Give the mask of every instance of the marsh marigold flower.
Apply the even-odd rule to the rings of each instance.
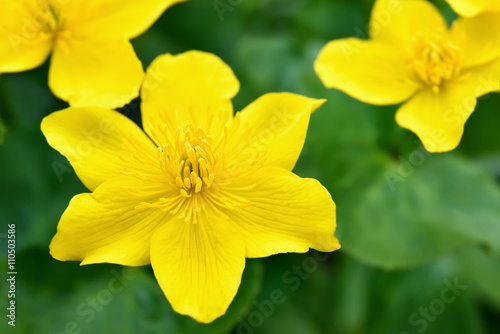
[[[458,13],[463,16],[474,16],[480,13],[485,12],[500,12],[500,0],[446,0],[454,10]]]
[[[433,152],[449,151],[457,146],[463,133],[464,124],[476,106],[477,98],[487,93],[500,90],[500,29],[490,29],[497,21],[497,15],[487,15],[471,19],[457,18],[450,30],[445,21],[433,4],[422,0],[377,0],[374,6],[369,27],[369,39],[350,38],[331,41],[321,51],[315,63],[315,71],[327,87],[336,88],[363,102],[380,105],[397,104],[406,101],[396,113],[396,120],[399,125],[416,133],[428,151]]]
[[[257,258],[285,252],[305,252],[312,248],[329,253],[341,247],[335,237],[335,205],[328,191],[317,180],[300,178],[291,172],[302,149],[311,113],[325,101],[288,93],[273,93],[262,96],[234,116],[231,99],[239,89],[239,83],[230,68],[214,55],[192,51],[176,56],[168,54],[158,57],[148,70],[142,90],[142,119],[145,133],[129,119],[115,111],[100,108],[74,107],[51,114],[43,120],[41,128],[50,145],[67,157],[82,181],[93,192],[75,195],[59,222],[57,233],[49,246],[52,256],[60,260],[77,260],[84,264],[107,262],[131,266],[152,264],[156,278],[175,311],[189,315],[200,322],[210,322],[224,313],[237,292],[246,258]]]
[[[55,95],[75,106],[91,105],[112,108],[122,106],[137,96],[144,76],[142,65],[128,40],[139,35],[149,28],[168,6],[184,0],[0,0],[0,72],[19,72],[35,68],[42,64],[52,52],[49,76],[49,86]]]

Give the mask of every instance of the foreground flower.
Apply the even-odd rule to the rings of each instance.
[[[327,87],[339,89],[363,102],[380,105],[396,104],[406,101],[397,111],[396,120],[399,125],[416,133],[429,152],[440,152],[452,150],[458,145],[463,133],[464,124],[476,106],[477,97],[493,91],[500,91],[500,29],[492,29],[498,17],[492,14],[468,19],[457,19],[450,30],[435,6],[426,1],[414,0],[378,0],[373,8],[370,25],[370,39],[347,38],[330,42],[321,51],[315,63],[315,71]]]
[[[50,144],[68,158],[83,183],[94,193],[75,195],[64,213],[50,247],[52,256],[60,260],[78,260],[85,264],[108,262],[132,266],[152,264],[157,280],[175,311],[188,315],[201,322],[210,322],[224,313],[237,292],[246,258],[263,257],[284,252],[305,252],[312,248],[329,253],[341,247],[335,237],[335,205],[326,189],[313,179],[303,179],[291,173],[304,142],[310,114],[324,102],[289,93],[275,93],[262,96],[233,117],[231,98],[237,93],[240,85],[229,67],[214,55],[192,51],[176,56],[167,54],[156,59],[148,71],[142,91],[142,114],[145,133],[131,121],[117,112],[99,108],[71,108],[54,113],[43,120],[42,130]]]
[[[461,15],[466,17],[473,16],[483,12],[500,12],[500,1],[496,0],[446,0],[455,11]]]
[[[142,67],[129,41],[149,28],[165,9],[173,4],[184,0],[17,0],[0,0],[0,72],[19,72],[35,68],[42,64],[52,52],[49,76],[49,86],[55,95],[75,106],[92,105],[112,108],[122,106],[137,96],[144,74]]]

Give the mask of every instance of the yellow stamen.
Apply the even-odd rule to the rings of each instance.
[[[168,177],[173,177],[181,195],[185,197],[190,197],[193,193],[199,193],[206,189],[210,188],[215,178],[214,171],[214,166],[217,160],[212,151],[212,139],[200,128],[195,128],[192,124],[188,123],[181,128],[178,128],[175,133],[175,142],[163,148],[160,157],[160,164]],[[154,136],[159,137],[158,133]]]
[[[421,35],[414,38],[413,45],[413,57],[409,60],[410,67],[420,80],[435,93],[439,93],[444,84],[458,75],[460,71],[460,55],[458,47],[452,43],[444,40],[443,36],[437,35],[425,36]]]
[[[223,215],[221,208],[232,209],[238,206],[248,206],[248,201],[236,195],[226,193],[221,186],[225,181],[227,184],[227,175],[221,173],[224,163],[221,154],[224,138],[214,145],[211,138],[203,130],[188,123],[176,129],[174,135],[166,133],[167,129],[158,127],[152,131],[152,135],[158,146],[158,150],[155,156],[159,161],[158,169],[161,173],[163,180],[148,174],[137,174],[136,177],[155,183],[161,183],[165,185],[165,194],[161,194],[156,185],[150,193],[160,197],[159,201],[143,202],[135,208],[140,209],[154,208],[171,214],[176,218],[195,225],[200,219],[201,215],[208,217],[210,212]],[[142,165],[151,164],[145,161],[150,157],[142,156],[141,148],[136,148],[138,156],[134,156],[135,161]],[[142,192],[130,190],[136,195],[147,196],[147,191]],[[247,167],[251,169],[256,164],[250,161]],[[217,181],[217,171],[222,178]],[[229,131],[222,132],[227,136]],[[130,145],[137,146],[132,141]],[[218,148],[218,153],[213,149]]]
[[[31,9],[33,20],[33,22],[42,34],[47,36],[47,38],[51,38],[64,29],[65,24],[64,19],[61,14],[60,6],[57,0],[38,0]]]

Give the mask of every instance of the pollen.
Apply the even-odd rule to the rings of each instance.
[[[439,35],[425,36],[418,36],[413,39],[413,57],[410,61],[410,66],[412,70],[426,86],[432,89],[433,92],[438,93],[441,89],[442,85],[451,79],[457,76],[460,71],[460,55],[458,47],[452,43],[445,41],[443,37]]]
[[[191,123],[187,123],[182,128],[178,128],[175,134],[175,141],[158,148],[158,154],[163,173],[168,177],[174,181],[179,190],[180,194],[184,197],[190,197],[205,190],[210,188],[215,179],[214,168],[218,160],[212,151],[212,138],[205,133],[203,129],[194,127]]]

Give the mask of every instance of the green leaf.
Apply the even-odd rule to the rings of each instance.
[[[465,277],[459,275],[453,257],[447,257],[410,271],[392,272],[375,271],[369,288],[372,293],[369,305],[369,318],[364,331],[374,334],[381,334],[392,333],[407,334],[426,333],[430,334],[449,333],[478,334],[484,333],[482,326],[482,321],[475,305],[471,286],[466,282]]]
[[[481,244],[495,252],[500,251],[500,191],[486,173],[475,165],[453,154],[427,156],[421,160],[421,165],[412,164],[411,155],[384,172],[372,185],[361,194],[356,203],[349,206],[350,212],[345,215],[346,223],[340,226],[340,238],[345,250],[363,261],[388,268],[416,266],[441,256],[458,248],[474,244]],[[424,157],[425,153],[418,151]]]
[[[481,297],[487,300],[500,311],[500,256],[491,256],[478,247],[471,247],[460,251],[457,255],[457,261],[460,265],[462,273],[471,284],[475,286],[480,293]]]

